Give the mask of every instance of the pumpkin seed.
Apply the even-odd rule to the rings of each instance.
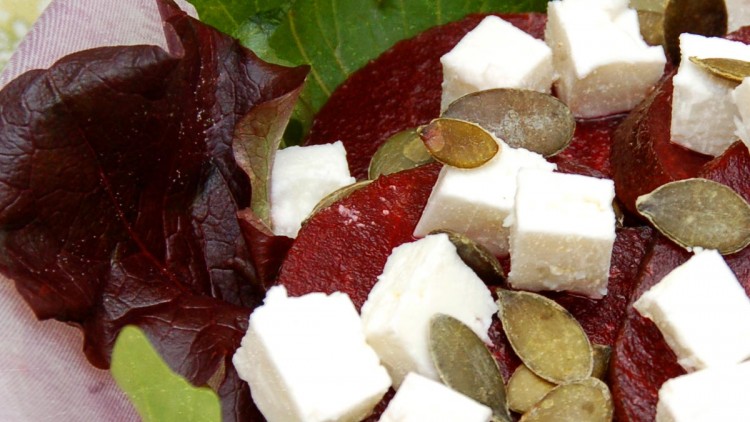
[[[750,76],[750,62],[740,60],[725,58],[699,58],[692,55],[689,60],[714,75],[733,82],[741,83],[743,79]]]
[[[438,314],[431,319],[429,334],[429,347],[435,366],[442,381],[451,388],[491,408],[493,413],[493,421],[511,421],[506,404],[505,389],[502,376],[495,360],[485,344],[473,331],[460,321],[448,315]]]
[[[508,406],[510,410],[520,413],[525,413],[530,409],[555,387],[556,385],[539,377],[531,371],[524,365],[520,365],[509,379],[507,387],[507,396]]]
[[[593,349],[594,354],[593,357],[594,360],[592,372],[592,378],[597,378],[601,380],[605,380],[609,369],[609,365],[611,354],[611,347],[606,345],[594,344]]]
[[[517,89],[493,89],[472,93],[460,98],[452,103],[443,114],[443,117],[465,120],[478,124],[513,148],[524,148],[549,157],[563,151],[572,140],[576,123],[571,111],[564,103],[551,95],[529,90]]]
[[[383,145],[381,145],[373,156],[370,163],[368,173],[368,177],[373,180],[381,176],[417,167],[434,161],[418,134],[416,129],[409,129],[397,133],[388,138]]]
[[[750,244],[750,204],[729,187],[706,179],[694,178],[668,183],[645,195],[639,197],[636,202],[636,207],[640,214],[647,218],[660,232],[676,243],[688,249],[698,247],[717,250],[723,254],[730,254],[741,250]]]
[[[689,33],[707,36],[724,36],[727,31],[727,12],[725,0],[668,0],[664,14],[664,29],[665,51],[673,63],[679,63],[680,59],[679,36],[683,33]]]
[[[438,118],[418,130],[420,136],[429,152],[437,161],[454,167],[467,169],[478,167],[490,160],[499,152],[500,146],[491,134],[476,124],[456,119]]]
[[[607,385],[599,379],[593,378],[589,378],[560,386],[552,390],[539,402],[520,418],[520,422],[552,422],[565,421],[588,422],[608,422],[612,420],[614,412],[612,398]]]
[[[505,274],[503,269],[497,258],[488,250],[465,235],[451,230],[441,229],[430,232],[433,234],[445,233],[456,248],[458,254],[464,263],[473,270],[482,281],[489,285],[502,285],[505,281]]]
[[[557,384],[567,383],[590,377],[593,364],[593,351],[587,336],[580,325],[570,313],[557,303],[539,294],[519,291],[498,290],[498,298],[499,316],[511,346],[521,360],[529,369],[542,378]]]
[[[329,194],[319,201],[306,219],[305,222],[314,216],[318,212],[347,197],[354,192],[370,184],[373,180],[363,180],[340,188]]]
[[[637,10],[641,35],[646,43],[651,46],[660,46],[664,44],[664,33],[663,29],[664,17],[664,13],[646,10]]]

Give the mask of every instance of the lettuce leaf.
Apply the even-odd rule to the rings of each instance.
[[[546,11],[547,0],[469,0],[461,1],[439,0],[351,0],[347,1],[327,0],[273,0],[240,2],[235,0],[191,0],[203,21],[237,37],[266,60],[282,64],[309,64],[312,71],[295,112],[291,130],[286,136],[286,142],[296,143],[308,131],[314,115],[326,101],[333,90],[355,71],[399,41],[413,36],[430,27],[459,19],[470,13],[485,12],[499,12]]]
[[[135,325],[146,334],[170,368],[196,385],[213,384],[221,398],[223,420],[260,420],[246,385],[237,375],[230,360],[245,332],[250,311],[262,301],[267,283],[262,274],[275,274],[275,269],[255,266],[279,264],[266,256],[278,254],[273,241],[265,252],[263,242],[248,243],[238,213],[251,205],[251,181],[234,159],[233,142],[244,138],[237,128],[253,115],[254,141],[275,145],[283,116],[254,112],[271,103],[276,111],[291,106],[309,70],[305,67],[289,68],[266,64],[229,37],[185,15],[169,0],[160,3],[173,56],[154,46],[107,47],[83,51],[61,59],[49,69],[31,71],[14,80],[0,92],[0,271],[15,281],[17,289],[40,319],[54,318],[83,328],[85,354],[96,367],[108,368],[116,336],[126,325]]]

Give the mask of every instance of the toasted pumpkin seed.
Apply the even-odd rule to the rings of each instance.
[[[473,270],[482,281],[489,285],[502,285],[505,281],[505,274],[503,269],[497,258],[485,247],[477,243],[465,235],[451,230],[443,229],[431,231],[431,234],[445,233],[456,248],[458,254],[464,263]]]
[[[679,36],[683,33],[689,33],[707,36],[724,36],[727,32],[727,8],[724,0],[668,0],[664,14],[664,28],[665,50],[669,58],[675,63],[679,63],[680,59]]]
[[[468,327],[460,321],[448,315],[438,314],[431,319],[429,334],[429,347],[435,366],[442,381],[451,388],[491,408],[493,413],[493,421],[511,421],[506,404],[505,389],[502,376],[494,358],[482,340]]]
[[[368,172],[368,177],[373,180],[380,176],[414,168],[434,161],[418,134],[416,129],[409,129],[397,133],[388,138],[378,149],[371,159]]]
[[[443,117],[465,120],[478,124],[513,148],[524,148],[541,154],[547,157],[553,156],[566,148],[572,140],[576,123],[571,111],[564,103],[551,95],[529,90],[500,88],[476,92],[462,97],[452,103],[443,114]]]
[[[664,44],[664,30],[663,32],[664,15],[663,11],[659,12],[646,10],[637,10],[641,35],[646,43],[651,46],[660,46]]]
[[[741,83],[743,79],[750,76],[750,62],[735,59],[723,58],[699,58],[692,55],[689,60],[714,75],[733,82]]]
[[[614,412],[612,398],[607,385],[599,379],[593,378],[588,378],[579,381],[559,386],[552,390],[539,402],[523,415],[520,421],[525,422],[554,422],[565,421],[588,422],[608,422],[612,420]]]
[[[445,118],[438,118],[418,130],[420,136],[429,152],[437,161],[454,167],[467,169],[478,167],[490,160],[499,152],[500,146],[491,134],[478,125],[461,120]]]
[[[588,338],[579,323],[570,313],[557,303],[539,294],[519,291],[498,290],[498,298],[499,316],[511,346],[521,360],[529,369],[542,378],[557,384],[571,382],[590,377],[593,365],[593,351]]]
[[[750,204],[733,190],[725,185],[705,179],[695,178],[668,183],[645,195],[639,197],[636,202],[637,211],[645,217],[663,234],[679,245],[688,249],[695,247],[718,250],[722,255],[738,252],[750,244]]]
[[[329,194],[319,201],[306,219],[306,221],[313,217],[316,213],[345,198],[354,192],[370,184],[373,180],[363,180],[340,188]]]
[[[598,379],[605,380],[609,369],[609,365],[611,354],[611,347],[606,345],[594,344],[593,346],[594,358],[593,356],[594,362],[591,376]]]
[[[524,365],[520,365],[509,379],[507,387],[507,396],[508,406],[510,410],[520,413],[525,413],[530,409],[555,387],[556,385],[539,377],[531,371]]]

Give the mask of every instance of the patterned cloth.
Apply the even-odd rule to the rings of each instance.
[[[16,291],[12,281],[0,275],[0,391],[0,421],[37,422],[109,421],[126,422],[139,420],[138,416],[130,403],[114,382],[109,372],[93,368],[84,357],[82,335],[78,330],[56,321],[39,322]],[[64,55],[89,48],[112,45],[152,44],[167,47],[155,0],[54,0],[41,16],[19,47],[0,77],[0,88],[29,69],[46,68]],[[177,0],[178,5],[195,17],[195,9],[184,1]]]

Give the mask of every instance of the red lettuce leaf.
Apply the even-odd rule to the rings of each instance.
[[[141,326],[172,368],[196,384],[217,383],[226,420],[259,420],[245,383],[239,381],[230,361],[245,330],[247,316],[263,297],[265,284],[258,274],[274,274],[275,268],[256,268],[257,263],[273,265],[278,261],[257,256],[271,253],[247,242],[237,214],[250,205],[250,181],[234,160],[232,146],[237,124],[264,104],[286,96],[291,107],[308,71],[306,67],[286,68],[264,63],[229,37],[183,14],[171,1],[160,2],[172,55],[153,46],[109,47],[84,51],[64,58],[49,69],[28,72],[8,85],[0,94],[0,271],[16,281],[16,287],[40,319],[54,318],[83,328],[87,358],[95,365],[106,368],[117,332],[126,324]],[[259,121],[258,126],[279,124],[275,121]]]

